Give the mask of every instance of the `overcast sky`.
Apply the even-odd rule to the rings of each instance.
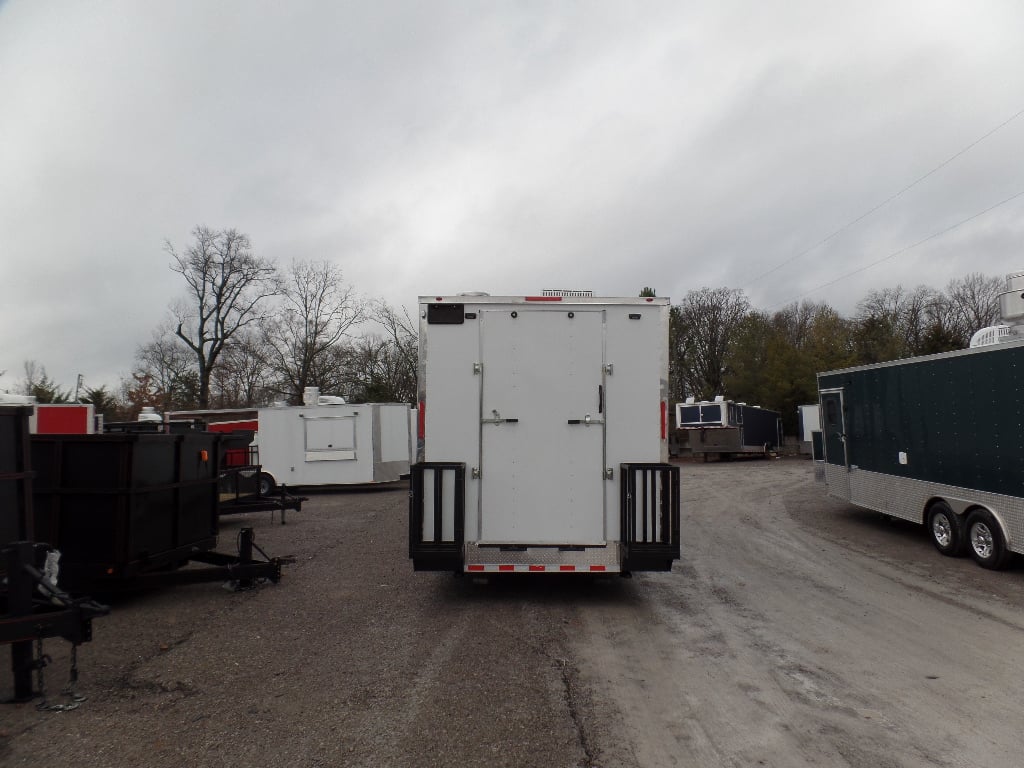
[[[0,390],[17,387],[31,358],[67,389],[83,374],[86,385],[115,388],[185,285],[170,269],[165,239],[181,251],[197,224],[246,232],[257,254],[287,264],[293,259],[331,259],[360,294],[413,308],[418,295],[478,290],[515,296],[552,288],[589,289],[600,295],[635,295],[645,285],[674,300],[701,286],[743,288],[755,307],[771,310],[798,298],[825,300],[847,315],[868,290],[895,284],[941,286],[974,270],[997,276],[1024,268],[1024,195],[1024,164],[1024,97],[1024,2],[938,0],[606,2],[499,1],[139,2],[0,0],[0,371]],[[856,223],[849,224],[933,170],[930,176]]]

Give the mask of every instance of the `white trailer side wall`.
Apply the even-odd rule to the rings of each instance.
[[[403,404],[328,405],[264,408],[259,411],[259,456],[263,470],[272,476],[277,484],[293,486],[342,485],[396,481],[409,471],[408,405]]]

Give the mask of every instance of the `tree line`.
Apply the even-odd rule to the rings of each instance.
[[[278,401],[299,404],[305,387],[316,386],[324,393],[345,395],[351,402],[416,402],[417,326],[405,311],[378,300],[365,300],[344,282],[341,268],[328,261],[294,261],[285,267],[254,254],[249,237],[235,230],[196,227],[187,246],[180,250],[165,242],[170,269],[183,280],[182,296],[170,305],[165,319],[136,350],[131,373],[115,388],[82,386],[74,393],[59,386],[36,361],[26,362],[22,391],[42,402],[90,401],[109,420],[133,420],[145,405],[160,411],[255,407]],[[797,302],[772,313],[752,307],[742,290],[706,287],[690,291],[670,310],[670,396],[676,401],[691,397],[708,400],[718,395],[780,411],[787,434],[796,434],[796,406],[817,401],[816,372],[967,347],[973,332],[997,321],[1002,279],[973,272],[939,290],[926,286],[885,288],[869,292],[847,318],[824,302]],[[654,296],[655,290],[645,286],[640,295]]]
[[[672,399],[710,399],[717,395],[781,412],[786,434],[797,434],[797,406],[817,402],[817,372],[966,348],[974,332],[998,321],[1003,279],[974,273],[950,282],[943,290],[922,285],[909,290],[899,286],[870,291],[857,305],[853,315],[846,318],[824,302],[799,302],[771,313],[753,308],[741,290],[704,288],[688,292],[678,304],[672,305],[670,323],[670,391]]]
[[[340,267],[328,261],[294,261],[284,267],[255,254],[248,236],[233,229],[217,230],[201,226],[194,229],[189,244],[180,250],[165,242],[171,270],[180,276],[184,285],[181,297],[170,305],[165,319],[152,333],[151,339],[136,349],[132,371],[115,389],[84,387],[75,395],[49,378],[44,367],[33,361],[26,362],[22,392],[36,396],[39,402],[91,401],[107,420],[135,419],[142,407],[151,406],[159,411],[255,407],[278,401],[300,404],[305,387],[318,387],[322,393],[344,394],[353,402],[413,402],[416,396],[417,332],[409,314],[380,300],[362,298],[344,279]]]

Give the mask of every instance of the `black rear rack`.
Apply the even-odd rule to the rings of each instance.
[[[622,571],[671,571],[672,562],[680,557],[680,483],[679,466],[659,463],[624,463],[619,466],[622,474],[621,494]]]
[[[448,571],[461,572],[463,567],[465,492],[465,463],[451,462],[423,462],[411,466],[409,556],[413,561],[414,571]],[[447,509],[445,505],[445,489],[448,482],[453,482],[452,502]],[[428,500],[425,493],[429,476],[431,492]],[[450,537],[445,537],[446,527],[450,532]]]

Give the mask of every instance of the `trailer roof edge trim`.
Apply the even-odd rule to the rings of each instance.
[[[940,353],[903,358],[884,362],[823,371],[816,374],[818,378],[852,372],[912,364],[967,355],[988,353],[1004,349],[1016,348],[1024,345],[1024,338],[1018,340],[971,348],[967,348]]]
[[[670,305],[671,301],[669,297],[607,297],[599,296],[579,297],[571,296],[555,297],[545,297],[541,299],[533,295],[529,296],[479,296],[457,295],[441,295],[435,294],[428,296],[420,296],[418,300],[420,304],[452,303],[465,304],[535,304],[556,303],[560,305],[583,304],[604,304],[650,306]]]

